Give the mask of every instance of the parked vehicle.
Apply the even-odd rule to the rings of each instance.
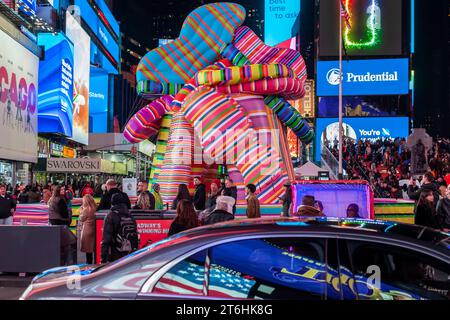
[[[368,299],[393,300],[450,299],[450,235],[424,227],[389,222],[355,219],[309,218],[277,218],[267,219],[239,220],[193,229],[151,245],[116,262],[100,266],[85,266],[50,270],[36,277],[23,295],[22,299],[217,299],[294,299],[317,300],[364,300]]]

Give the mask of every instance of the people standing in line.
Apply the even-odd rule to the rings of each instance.
[[[278,198],[281,200],[283,206],[282,211],[282,216],[285,217],[289,217],[290,213],[290,209],[292,204],[292,192],[291,185],[292,184],[288,183],[284,185],[286,189],[285,190],[285,194],[281,197]]]
[[[261,217],[259,200],[255,194],[256,190],[256,186],[252,184],[248,184],[246,187],[247,203],[247,218],[259,218]]]
[[[420,196],[419,200],[415,209],[415,224],[432,228],[436,229],[440,229],[440,225],[438,219],[436,211],[436,206],[434,203],[434,195],[432,190],[429,189],[422,192]]]
[[[237,214],[236,213],[236,207],[238,195],[237,187],[235,186],[233,181],[231,178],[227,178],[224,183],[222,187],[222,195],[225,196],[230,196],[234,198],[235,200],[235,204],[233,207],[233,215]]]
[[[153,194],[151,193],[150,192],[148,186],[148,182],[144,180],[143,180],[138,183],[138,187],[137,192],[138,196],[141,194],[145,193],[148,197],[149,201],[149,209],[146,210],[155,210],[155,198]]]
[[[151,206],[149,194],[145,192],[143,192],[139,194],[136,205],[132,208],[135,210],[154,210],[150,208],[152,207]]]
[[[213,182],[210,186],[210,192],[207,199],[205,207],[206,209],[213,208],[216,206],[216,202],[217,198],[219,195],[219,189],[217,184]]]
[[[82,205],[80,208],[80,215],[79,219],[82,224],[81,239],[81,246],[80,251],[86,254],[86,264],[93,264],[94,241],[95,219],[95,214],[97,210],[97,206],[94,199],[91,195],[88,194],[83,197],[82,201]]]
[[[235,218],[232,212],[232,209],[235,203],[235,198],[228,196],[218,196],[216,200],[216,209],[209,213],[203,217],[202,222],[203,225],[209,225],[222,222],[229,221],[235,219]]]
[[[101,243],[101,263],[113,262],[137,250],[139,246],[139,239],[136,222],[128,210],[129,198],[124,192],[115,192],[111,198],[111,208],[104,221],[102,242]]]
[[[63,225],[70,226],[71,222],[69,218],[69,213],[64,193],[62,193],[62,186],[56,186],[53,190],[52,197],[48,200],[49,214],[49,221],[51,225]]]
[[[440,199],[437,205],[437,213],[438,221],[442,229],[447,232],[450,232],[450,185],[448,185],[446,191],[446,196],[442,199]]]
[[[194,184],[196,187],[194,194],[193,201],[195,209],[200,211],[205,210],[206,200],[206,188],[204,184],[202,182],[200,177],[195,177],[193,180]]]
[[[196,212],[192,201],[183,199],[178,202],[176,212],[177,212],[176,216],[169,229],[168,236],[171,236],[180,232],[197,227],[199,224]]]
[[[178,192],[176,197],[173,201],[171,207],[172,210],[176,210],[177,208],[178,202],[180,202],[182,200],[187,200],[191,201],[191,197],[189,193],[189,191],[187,185],[183,184],[180,184],[178,188]]]
[[[302,199],[302,203],[299,207],[295,215],[297,216],[306,217],[324,217],[325,215],[320,210],[315,207],[316,201],[314,196],[309,195],[305,195]]]
[[[107,210],[111,209],[111,200],[113,196],[114,195],[119,193],[125,195],[125,196],[127,200],[127,205],[128,209],[131,209],[131,203],[127,195],[118,189],[117,183],[114,179],[109,179],[106,183],[106,193],[102,196],[98,209],[98,211],[103,210]]]
[[[411,200],[419,200],[422,193],[426,191],[431,191],[433,195],[434,200],[433,201],[434,206],[436,207],[437,203],[439,200],[439,194],[437,186],[434,182],[434,178],[432,173],[430,172],[426,172],[423,177],[421,186],[418,190],[414,192],[414,181],[410,181],[412,182],[408,188],[408,195]]]
[[[160,193],[160,185],[156,183],[156,184],[153,185],[153,191],[152,193],[155,199],[155,210],[165,210],[164,203],[162,197]]]
[[[0,225],[12,225],[13,223],[13,217],[15,213],[16,207],[16,203],[13,198],[6,193],[6,186],[4,185],[0,185]]]

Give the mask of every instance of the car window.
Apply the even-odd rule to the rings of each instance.
[[[325,241],[321,239],[289,238],[274,238],[270,239],[257,239],[237,241],[211,247],[208,253],[209,267],[209,276],[207,290],[208,296],[221,298],[264,299],[300,299],[317,300],[324,299],[326,286]]]
[[[204,295],[205,269],[205,262],[207,251],[203,250],[185,259],[178,263],[162,276],[158,281],[154,287],[152,293],[157,294],[180,295],[190,295],[199,296]]]
[[[382,244],[353,241],[348,242],[352,263],[353,270],[356,280],[355,286],[360,299],[395,300],[446,299],[450,299],[450,268],[448,264],[420,252],[416,252],[409,249]]]

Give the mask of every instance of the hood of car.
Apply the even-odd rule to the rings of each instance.
[[[47,270],[38,275],[32,280],[32,284],[38,284],[50,281],[58,280],[62,280],[63,278],[67,278],[77,276],[85,276],[90,274],[98,268],[98,265],[73,265],[75,266],[60,267]]]

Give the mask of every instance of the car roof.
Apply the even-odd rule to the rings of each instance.
[[[180,236],[192,238],[203,236],[206,234],[215,235],[234,233],[250,234],[257,231],[278,232],[293,232],[301,230],[307,232],[351,233],[356,234],[368,234],[383,237],[397,236],[423,245],[444,247],[450,251],[450,234],[426,227],[390,221],[372,220],[345,218],[313,217],[296,217],[286,218],[280,217],[278,218],[244,219],[238,219],[208,226],[203,226],[180,233]]]

